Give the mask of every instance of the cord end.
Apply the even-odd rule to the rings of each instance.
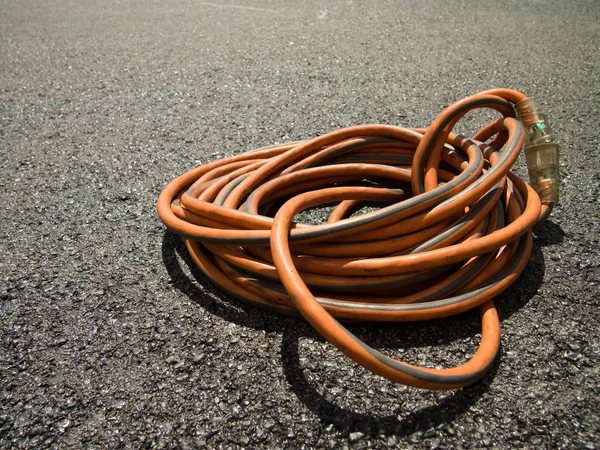
[[[559,170],[559,146],[555,135],[543,113],[537,103],[530,98],[526,98],[515,105],[517,117],[526,131],[525,144],[525,152],[531,185],[538,194],[543,204],[556,204],[559,200],[560,175]]]

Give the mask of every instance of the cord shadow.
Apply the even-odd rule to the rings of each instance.
[[[162,258],[174,286],[196,303],[211,313],[229,321],[252,328],[282,333],[281,354],[284,373],[292,391],[304,405],[316,415],[323,423],[332,424],[339,433],[346,434],[357,431],[373,436],[383,433],[400,437],[434,428],[443,423],[450,423],[471,408],[488,390],[494,379],[501,360],[500,353],[491,370],[477,383],[455,391],[442,402],[411,413],[400,421],[395,415],[380,416],[353,411],[345,408],[321,395],[305,377],[299,354],[299,338],[307,337],[319,342],[325,342],[323,338],[300,319],[279,316],[233,299],[216,288],[198,269],[179,236],[166,230],[162,245]],[[406,348],[416,348],[434,345],[442,345],[479,333],[479,320],[477,312],[472,311],[449,319],[455,321],[451,328],[446,321],[433,321],[417,324],[405,323],[401,328],[394,324],[378,323],[375,328],[369,324],[348,324],[351,329],[359,328],[358,332],[369,345],[380,348],[393,342]],[[496,298],[496,304],[501,320],[508,318],[523,308],[537,292],[544,278],[545,264],[541,248],[563,242],[565,234],[559,226],[548,221],[535,235],[532,255],[520,279],[506,291]],[[188,267],[197,284],[187,276],[177,258],[178,254]]]
[[[443,423],[450,423],[474,405],[489,388],[495,377],[502,358],[502,349],[493,366],[483,379],[472,385],[458,390],[440,403],[412,413],[400,422],[395,415],[381,417],[349,410],[325,398],[306,379],[300,362],[299,349],[299,336],[288,333],[283,336],[282,351],[285,375],[293,391],[304,405],[319,417],[323,423],[333,424],[339,432],[346,435],[354,431],[360,431],[374,437],[383,431],[386,435],[407,436],[419,431],[426,431]],[[545,270],[544,258],[541,247],[561,242],[564,234],[560,228],[554,224],[539,231],[535,238],[532,254],[525,269],[516,283],[494,300],[501,320],[508,318],[522,309],[536,294],[543,281]],[[445,333],[440,341],[438,333],[431,333],[438,325],[437,321],[415,324],[404,324],[392,333],[394,339],[407,349],[436,344],[442,345],[461,338],[479,332],[479,318],[473,310],[457,317],[444,319]],[[381,347],[379,339],[371,334],[370,338],[365,340],[375,348]],[[386,330],[382,335],[389,336],[391,328],[389,324],[383,324]],[[460,326],[449,327],[446,320],[455,320]],[[424,328],[420,332],[416,331],[417,327]]]
[[[487,392],[495,377],[501,360],[501,354],[497,358],[492,367],[483,379],[474,384],[455,391],[441,402],[410,413],[399,419],[397,413],[381,416],[349,410],[327,399],[317,391],[304,375],[299,354],[299,336],[295,336],[291,333],[286,333],[283,338],[281,350],[285,376],[292,390],[301,402],[317,416],[323,424],[330,424],[334,426],[337,432],[346,437],[352,432],[359,431],[371,437],[375,437],[380,435],[402,437],[409,436],[418,431],[425,432],[444,423],[450,423],[468,410],[471,406],[475,405],[481,396]],[[402,405],[403,399],[398,397],[398,405]]]
[[[536,294],[543,282],[546,270],[546,267],[542,248],[562,243],[564,240],[565,233],[557,224],[547,221],[534,235],[533,249],[527,265],[525,269],[517,281],[495,299],[496,306],[501,320],[507,319],[524,307]]]
[[[225,320],[250,328],[283,333],[286,327],[286,320],[298,320],[291,318],[283,318],[284,320],[275,320],[282,317],[270,312],[257,308],[235,299],[220,290],[202,273],[193,260],[180,236],[166,229],[163,239],[161,250],[163,263],[174,287],[184,294],[191,300],[210,313],[220,317]],[[181,266],[177,256],[181,258],[188,268],[194,280],[190,279]]]
[[[535,237],[534,245],[544,247],[559,244],[564,242],[565,233],[559,225],[549,220],[548,220],[534,233]]]

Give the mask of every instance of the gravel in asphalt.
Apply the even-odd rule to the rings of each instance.
[[[450,1],[228,1],[161,0],[149,1],[1,0],[0,15],[0,447],[5,448],[387,448],[598,448],[600,444],[599,370],[600,199],[600,4],[596,1]],[[536,234],[533,255],[521,278],[496,300],[503,326],[501,354],[493,370],[479,383],[457,391],[431,392],[393,384],[359,367],[325,342],[305,322],[257,310],[221,293],[194,268],[179,238],[166,231],[155,213],[156,198],[169,180],[201,163],[274,143],[305,139],[342,127],[370,123],[425,127],[450,102],[490,87],[513,87],[537,99],[544,107],[563,145],[561,202],[545,227]],[[449,319],[418,324],[354,325],[352,331],[388,354],[413,363],[450,366],[466,360],[475,351],[480,334],[476,311]],[[473,114],[459,124],[459,131],[472,132],[487,118]],[[523,159],[514,170],[525,177]]]

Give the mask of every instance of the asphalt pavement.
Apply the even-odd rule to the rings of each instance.
[[[0,448],[596,448],[600,447],[600,250],[600,137],[600,1],[580,1],[320,1],[71,0],[0,0]],[[496,299],[503,327],[501,354],[492,371],[476,384],[456,391],[434,392],[395,385],[359,367],[318,336],[307,323],[246,306],[217,290],[195,269],[179,238],[166,231],[155,211],[156,198],[169,180],[199,164],[269,144],[310,138],[341,127],[370,123],[426,127],[445,106],[470,94],[493,87],[512,87],[541,102],[563,145],[561,201],[546,226],[537,232],[531,261],[517,283]],[[454,318],[418,324],[352,325],[351,330],[385,353],[413,363],[450,366],[466,360],[478,347],[479,318],[475,311]],[[487,118],[473,114],[459,124],[459,132],[474,132]],[[514,170],[526,177],[522,159]]]

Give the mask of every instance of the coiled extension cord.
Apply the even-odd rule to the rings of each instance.
[[[383,125],[364,125],[338,130],[310,140],[267,147],[197,167],[172,181],[159,196],[158,212],[165,225],[182,236],[189,252],[203,273],[228,293],[247,302],[285,314],[301,313],[321,335],[353,360],[389,380],[423,388],[450,389],[470,384],[483,376],[493,362],[500,346],[500,325],[493,298],[511,285],[525,268],[532,249],[532,229],[547,218],[558,196],[558,147],[547,123],[533,102],[517,91],[495,88],[466,98],[445,109],[427,129],[407,129]],[[479,307],[482,319],[482,339],[476,354],[462,366],[440,370],[415,366],[389,358],[358,339],[338,321],[415,321],[445,317]],[[458,120],[475,108],[492,108],[503,116],[485,126],[472,139],[451,134]],[[292,222],[300,211],[328,204],[337,204],[326,223],[311,225]],[[524,145],[534,189],[510,171]],[[367,213],[351,215],[366,202],[385,202],[387,206]]]

